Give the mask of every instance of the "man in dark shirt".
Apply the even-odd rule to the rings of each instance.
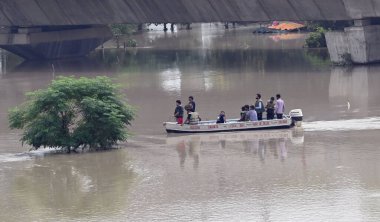
[[[174,116],[176,119],[178,124],[183,124],[183,115],[184,111],[182,106],[181,105],[181,101],[179,100],[176,101],[176,106],[174,114]]]
[[[189,105],[191,105],[192,109],[191,107],[191,112],[195,112],[196,104],[195,104],[193,96],[189,96]]]
[[[256,94],[256,96],[255,109],[257,114],[257,118],[259,121],[262,120],[262,115],[264,111],[265,113],[265,108],[262,100],[261,99],[261,94]]]

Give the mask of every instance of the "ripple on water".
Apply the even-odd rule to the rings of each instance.
[[[36,157],[41,157],[45,155],[50,153],[55,152],[55,150],[45,149],[39,149],[39,150],[27,152],[19,153],[6,153],[0,154],[0,163],[17,162],[26,161],[31,160]]]
[[[305,131],[340,131],[361,130],[376,130],[380,129],[380,117],[370,117],[372,118],[356,119],[345,120],[325,121],[305,122],[303,125]]]
[[[0,157],[0,163],[15,162],[24,161],[32,159],[32,157],[26,154],[22,154],[24,153],[20,154],[1,154]]]

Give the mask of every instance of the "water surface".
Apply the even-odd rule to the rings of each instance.
[[[380,167],[379,163],[380,103],[377,97],[380,93],[380,66],[369,66],[344,68],[330,66],[327,50],[307,50],[302,47],[306,35],[298,33],[282,35],[251,35],[252,27],[224,30],[222,26],[205,24],[196,26],[191,31],[181,30],[174,33],[152,32],[140,34],[136,38],[141,48],[128,50],[108,48],[115,43],[106,43],[107,49],[97,51],[84,59],[48,62],[25,62],[11,55],[2,55],[0,87],[0,221],[194,221],[380,221]],[[134,135],[121,149],[105,152],[66,155],[47,150],[27,152],[29,148],[20,145],[18,131],[9,131],[6,115],[8,109],[25,101],[24,93],[45,87],[58,75],[91,76],[104,75],[114,78],[131,104],[139,107],[139,114],[131,129]],[[305,116],[304,130],[280,130],[254,132],[167,136],[161,122],[171,119],[177,98],[186,101],[188,96],[193,95],[203,119],[215,119],[220,110],[224,110],[229,118],[238,117],[241,105],[254,103],[255,93],[261,93],[265,100],[279,92],[283,96],[288,111],[293,108],[302,108]]]

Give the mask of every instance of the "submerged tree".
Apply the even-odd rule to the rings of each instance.
[[[315,29],[317,30],[316,31],[312,32],[306,40],[305,46],[309,48],[320,48],[327,47],[327,46],[325,35],[326,31],[323,27],[319,27]]]
[[[131,38],[132,34],[137,31],[137,25],[133,24],[112,24],[114,25],[110,25],[111,30],[114,36],[116,41],[117,47],[118,49],[120,46],[120,40],[121,36],[125,36],[126,38],[124,41],[124,46],[127,47],[136,47],[137,45],[137,44],[136,40]]]
[[[27,101],[19,107],[11,109],[9,113],[9,120],[11,129],[24,129],[21,141],[32,146],[36,149],[41,147],[58,148],[65,149],[69,152],[78,148],[105,149],[110,148],[119,142],[127,139],[127,127],[135,117],[134,108],[125,102],[118,90],[118,86],[112,83],[110,79],[106,77],[98,77],[90,79],[82,77],[78,79],[71,77],[60,77],[47,88],[35,91],[27,94]]]

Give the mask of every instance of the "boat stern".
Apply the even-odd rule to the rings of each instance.
[[[301,109],[294,109],[290,111],[289,116],[291,117],[292,121],[292,125],[296,127],[302,127],[303,117],[303,113]]]

